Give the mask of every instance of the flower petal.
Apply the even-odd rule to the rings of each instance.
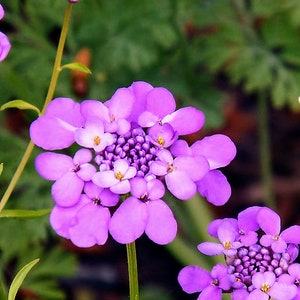
[[[200,252],[207,255],[219,255],[223,253],[224,248],[221,244],[213,242],[204,242],[200,244],[197,247]]]
[[[263,231],[267,234],[274,236],[280,233],[281,225],[281,223],[279,215],[272,210],[266,207],[262,207],[259,211],[257,215],[257,219],[258,223]]]
[[[161,245],[165,245],[173,241],[176,236],[177,230],[177,223],[171,210],[165,202],[161,200],[155,201],[150,201],[147,205],[149,217],[145,228],[145,232],[150,239],[156,243]]]
[[[118,242],[123,244],[127,244],[133,242],[143,234],[146,224],[148,220],[148,214],[146,205],[134,197],[130,197],[125,200],[115,212],[112,217],[110,221],[109,227],[109,231],[113,238]]]

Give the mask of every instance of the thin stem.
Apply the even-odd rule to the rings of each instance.
[[[266,97],[264,92],[260,92],[258,100],[258,118],[259,144],[259,148],[261,168],[261,175],[263,187],[263,195],[265,204],[274,209],[276,208],[276,205],[273,192],[272,183],[272,177],[271,154],[270,132],[269,125],[269,117],[267,101]]]
[[[130,296],[130,300],[139,300],[139,294],[138,275],[137,263],[135,242],[133,242],[129,244],[126,244],[127,256],[128,266],[129,282]]]
[[[44,113],[47,106],[53,97],[56,87],[57,81],[60,71],[62,57],[68,29],[70,19],[72,4],[68,3],[66,10],[63,24],[59,42],[56,54],[52,75],[44,105],[42,111],[42,115]],[[34,147],[33,141],[30,141],[27,147],[19,165],[12,179],[9,184],[9,185],[2,198],[0,204],[0,211],[2,211],[7,202],[17,183],[29,159]]]

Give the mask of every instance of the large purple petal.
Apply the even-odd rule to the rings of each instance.
[[[54,153],[52,152],[45,152],[38,155],[35,160],[35,167],[40,176],[48,180],[55,180],[59,179],[62,175],[69,171],[71,171],[74,166],[73,159],[67,155]]]
[[[75,140],[74,135],[76,128],[58,118],[54,117],[42,116],[33,122],[30,127],[30,136],[33,142],[38,146],[46,150],[58,150],[62,149],[67,148],[73,144]]]
[[[11,46],[10,42],[8,38],[4,33],[0,32],[0,61],[3,61],[7,56],[11,48]]]
[[[219,239],[222,243],[227,242],[233,243],[238,235],[238,233],[233,223],[229,220],[224,220],[220,225],[218,228],[218,237]]]
[[[127,118],[130,114],[133,108],[134,102],[134,95],[132,91],[130,89],[126,88],[120,88],[116,90],[116,91],[109,101],[105,102],[105,103],[109,108],[109,110],[110,114],[118,119],[121,118]]]
[[[163,123],[169,123],[179,135],[185,135],[197,132],[199,130],[203,127],[205,120],[205,116],[202,111],[199,110],[193,107],[185,107],[178,110],[167,116],[163,119]]]
[[[5,13],[2,5],[0,3],[0,20],[4,17]]]
[[[165,202],[161,200],[155,201],[150,201],[147,205],[149,216],[147,223],[146,222],[145,232],[149,238],[153,241],[158,244],[163,245],[167,244],[174,240],[176,236],[177,230],[177,224],[172,212],[168,206]]]
[[[67,172],[55,182],[52,186],[51,192],[54,200],[57,204],[64,207],[68,207],[76,204],[79,200],[81,193],[83,189],[84,183],[74,172]]]
[[[185,266],[179,273],[178,277],[178,281],[182,288],[185,292],[191,294],[191,293],[200,292],[209,285],[212,280],[212,278],[209,272],[197,266]]]
[[[97,206],[91,203],[82,207],[77,213],[75,217],[75,225],[71,227],[69,231],[71,240],[76,246],[81,247],[90,247],[96,245],[94,244],[102,245],[105,243],[108,237],[108,225],[110,218],[110,213],[108,209],[100,206]]]
[[[196,182],[198,191],[200,195],[206,198],[207,198],[208,202],[209,202],[217,206],[220,206],[225,204],[229,199],[231,195],[231,187],[227,180],[227,178],[223,175],[221,171],[217,170],[211,170],[200,180]]]
[[[123,202],[113,215],[110,221],[109,227],[109,231],[113,238],[118,242],[123,244],[127,244],[133,242],[143,234],[146,224],[148,220],[148,214],[146,205],[139,200],[133,197],[130,197]]]
[[[51,101],[48,105],[46,109],[45,114],[47,117],[55,117],[62,120],[67,123],[77,128],[83,126],[84,120],[84,119],[81,114],[80,109],[80,104],[74,101],[73,99],[69,98],[56,98]]]
[[[253,206],[244,210],[238,214],[238,223],[239,229],[245,232],[251,231],[255,231],[259,229],[259,225],[257,222],[257,214],[261,207],[257,206]]]
[[[299,225],[295,225],[286,229],[281,233],[281,237],[285,242],[290,243],[296,244],[300,244],[300,227]]]
[[[232,161],[236,154],[236,148],[234,144],[228,136],[220,134],[216,134],[211,136],[203,138],[203,139],[195,142],[191,147],[194,155],[203,155],[208,159],[211,169],[214,169],[226,166]]]
[[[161,87],[157,87],[153,89],[147,94],[146,110],[151,112],[159,118],[160,120],[167,115],[173,112],[175,112],[174,111],[176,107],[176,103],[174,98],[170,91],[169,91],[165,88]]]
[[[169,190],[173,195],[179,199],[184,200],[186,200],[192,198],[196,193],[196,185],[193,180],[192,180],[187,176],[185,172],[183,172],[175,170],[167,174],[165,177],[166,184]]]
[[[204,157],[198,156],[199,157],[185,156],[180,156],[176,157],[173,163],[174,167],[182,172],[185,172],[189,178],[193,180],[193,181],[197,181],[201,179],[209,170],[209,165],[207,161]]]
[[[266,207],[262,207],[259,211],[257,215],[257,219],[258,223],[263,231],[267,234],[274,236],[280,233],[281,225],[281,223],[279,215],[272,210]]]
[[[86,119],[90,117],[96,117],[107,122],[109,122],[110,121],[109,116],[109,111],[108,109],[102,102],[94,100],[86,100],[81,103],[81,112],[82,114]]]

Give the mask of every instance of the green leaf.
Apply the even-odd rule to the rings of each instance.
[[[8,300],[14,300],[16,296],[18,290],[25,278],[28,273],[32,268],[33,266],[39,262],[39,259],[35,259],[26,265],[18,272],[13,281],[10,287],[8,295]]]
[[[20,210],[14,209],[8,210],[4,210],[0,212],[0,218],[34,218],[43,216],[49,214],[51,210],[51,208],[47,209],[35,210]]]
[[[28,109],[36,111],[40,116],[40,110],[35,106],[25,101],[21,100],[13,100],[3,104],[0,108],[0,110],[4,110],[8,108],[16,108],[24,110],[24,109]]]
[[[0,176],[2,174],[3,170],[3,163],[0,163]]]
[[[69,69],[73,71],[79,71],[87,74],[91,74],[92,73],[88,67],[82,64],[77,62],[73,62],[73,63],[66,64],[62,66],[61,65],[61,70],[65,69]]]

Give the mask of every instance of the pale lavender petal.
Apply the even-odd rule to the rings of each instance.
[[[296,296],[297,292],[297,288],[294,284],[290,284],[278,282],[275,282],[268,294],[273,298],[275,299],[279,299],[290,300],[294,298]]]
[[[128,244],[134,241],[142,235],[144,231],[146,224],[148,220],[148,214],[146,205],[134,197],[130,197],[123,202],[113,215],[110,221],[109,227],[109,231],[113,238],[118,242],[124,244]]]
[[[218,255],[223,254],[224,248],[221,244],[213,242],[204,242],[200,244],[197,247],[200,252],[207,255]]]
[[[218,236],[219,240],[223,243],[226,242],[230,242],[230,243],[234,242],[237,236],[238,236],[238,232],[237,232],[235,227],[232,222],[229,221],[231,220],[224,220],[220,225],[218,228]]]
[[[285,242],[290,243],[296,244],[300,244],[300,227],[299,225],[295,225],[286,229],[281,233],[281,237]]]
[[[273,241],[273,242],[271,246],[272,250],[277,253],[281,253],[286,251],[287,245],[285,241],[280,237],[278,238],[280,239]]]
[[[260,244],[266,247],[270,246],[273,242],[274,240],[273,236],[269,235],[263,235],[260,239]]]
[[[145,128],[152,126],[157,122],[159,121],[159,119],[156,115],[149,111],[143,111],[138,118],[138,124],[142,127],[147,127]]]
[[[177,223],[171,210],[165,202],[161,200],[155,201],[150,201],[147,205],[149,217],[145,228],[145,232],[150,239],[156,243],[161,245],[165,245],[173,241],[176,236],[177,230]]]
[[[189,294],[197,292],[200,292],[211,283],[212,279],[211,275],[208,271],[197,266],[185,266],[179,273],[178,277],[178,281],[184,291]]]
[[[231,195],[231,187],[226,178],[221,171],[217,170],[212,170],[207,172],[205,176],[200,180],[196,182],[198,191],[201,196],[205,197],[208,201],[214,205],[219,206],[224,205],[229,199]]]
[[[47,117],[55,117],[62,120],[76,128],[79,128],[83,126],[84,120],[83,116],[81,115],[80,108],[80,104],[74,101],[73,99],[69,98],[54,98],[48,105],[46,109],[45,114]]]
[[[117,130],[116,130],[118,134],[122,135],[126,133],[130,130],[131,126],[130,122],[126,121],[128,120],[123,119],[119,119],[118,121],[117,119]]]
[[[38,146],[46,150],[58,150],[62,149],[67,148],[73,144],[75,140],[74,135],[76,128],[65,122],[55,117],[42,116],[33,122],[30,127],[30,136],[33,142]]]
[[[281,225],[281,223],[279,215],[272,210],[266,207],[262,207],[264,208],[261,208],[257,215],[257,219],[258,223],[259,224],[261,229],[267,234],[274,236],[280,233]]]
[[[276,277],[274,273],[270,271],[267,271],[263,273],[256,272],[252,277],[252,284],[253,284],[255,288],[259,289],[261,288],[263,283],[265,283],[271,286],[273,285],[276,279]]]
[[[193,107],[185,107],[178,110],[167,116],[163,119],[163,123],[169,123],[179,135],[185,135],[197,132],[199,130],[203,127],[205,121],[205,117],[202,111],[199,110]]]
[[[241,289],[235,290],[231,293],[231,299],[234,300],[243,300],[248,299],[249,291],[248,293],[245,289],[239,288]]]
[[[40,176],[48,180],[55,180],[59,179],[62,175],[69,171],[71,171],[74,166],[73,159],[67,155],[50,152],[45,152],[38,155],[35,160],[35,167]]]
[[[108,237],[108,225],[110,218],[110,213],[108,209],[100,206],[97,206],[91,203],[86,205],[79,210],[75,216],[76,224],[70,228],[70,238],[73,244],[79,247],[91,247],[96,244],[101,245],[105,244]]]
[[[258,234],[256,232],[252,231],[248,231],[247,234],[243,235],[240,236],[240,239],[243,245],[244,244],[246,246],[250,246],[254,244],[258,241]]]
[[[130,184],[129,180],[124,180],[120,181],[116,184],[110,187],[110,189],[113,193],[120,194],[125,194],[129,192],[130,192]]]
[[[87,163],[91,161],[93,157],[92,152],[88,149],[79,149],[75,154],[73,160],[74,160],[74,164],[82,164]]]
[[[92,181],[97,185],[103,188],[108,188],[118,183],[119,181],[115,176],[114,172],[110,170],[111,171],[107,171],[97,172],[93,175]]]
[[[51,192],[54,200],[58,205],[65,207],[71,206],[76,204],[79,200],[81,193],[83,189],[84,183],[74,172],[67,172],[55,182],[52,186]]]
[[[119,159],[114,162],[114,167],[115,173],[120,172],[124,175],[127,171],[129,167],[129,165],[127,161],[128,160],[123,159]]]
[[[203,138],[203,139],[195,142],[191,147],[194,155],[203,155],[208,159],[211,169],[215,169],[226,166],[232,161],[236,154],[236,148],[234,144],[228,136],[220,134],[216,134],[211,136]]]
[[[176,157],[173,163],[174,167],[182,172],[185,172],[188,176],[188,177],[194,181],[197,181],[203,178],[204,175],[208,173],[209,169],[209,165],[207,161],[204,157],[198,156],[199,157],[185,156],[180,156]]]
[[[170,192],[176,197],[181,200],[186,200],[191,198],[195,195],[197,190],[196,185],[193,180],[192,180],[187,176],[185,172],[177,171],[178,170],[168,173],[165,177],[166,184]]]
[[[160,149],[156,154],[157,158],[162,161],[165,162],[170,163],[168,164],[173,164],[173,157],[171,153],[166,149]]]
[[[126,118],[130,115],[132,110],[133,110],[134,100],[134,95],[132,91],[130,89],[126,88],[120,88],[116,90],[116,91],[109,101],[105,102],[105,105],[109,107],[109,109],[110,115],[118,119],[121,118]]]
[[[161,87],[157,87],[153,89],[147,94],[146,110],[151,112],[159,118],[160,120],[167,115],[173,112],[174,112],[175,108],[176,108],[176,104],[175,100],[173,96],[166,88]]]
[[[92,180],[93,176],[96,172],[96,167],[90,164],[84,164],[82,165],[81,165],[79,170],[76,172],[77,176],[83,180],[84,181],[88,181]]]
[[[150,166],[150,171],[155,175],[159,176],[163,176],[167,174],[168,170],[168,164],[164,162],[160,161],[153,161]]]
[[[125,174],[124,175],[124,179],[130,179],[134,177],[136,175],[137,171],[135,167],[129,166]]]
[[[260,289],[256,289],[253,291],[248,295],[247,300],[268,300],[269,298],[268,294],[267,294],[263,292]]]

